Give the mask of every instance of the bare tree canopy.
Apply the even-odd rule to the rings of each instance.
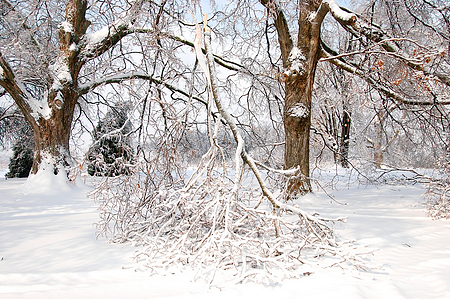
[[[169,41],[163,45],[159,32],[165,25],[162,16],[163,12],[168,15],[183,13],[185,8],[180,5],[165,8],[166,3],[156,3],[149,1],[116,2],[112,1],[100,1],[88,6],[88,1],[68,1],[64,8],[58,2],[47,1],[2,1],[1,38],[0,51],[0,84],[3,88],[2,95],[11,97],[22,112],[34,131],[35,143],[35,159],[33,167],[33,174],[37,172],[43,159],[52,165],[56,174],[63,167],[70,166],[69,139],[76,109],[81,111],[96,88],[106,84],[118,83],[135,78],[142,78],[157,85],[163,85],[175,92],[176,88],[165,81],[163,76],[171,77],[170,72],[165,73],[164,68],[168,63],[164,57],[170,58],[170,49],[178,47]],[[179,70],[175,76],[183,73],[183,66],[170,68]],[[140,34],[145,36],[142,41],[136,36]],[[165,47],[165,51],[154,50]]]
[[[68,144],[86,132],[93,132],[94,142],[92,149],[116,138],[127,140],[127,159],[115,158],[108,163],[126,170],[104,177],[90,195],[99,201],[101,213],[98,225],[100,234],[111,234],[114,241],[132,241],[143,246],[139,257],[147,259],[150,268],[160,261],[165,266],[190,264],[214,276],[216,270],[234,268],[242,277],[269,276],[272,270],[283,272],[302,263],[301,253],[312,252],[340,257],[338,264],[359,268],[365,267],[357,255],[344,250],[328,224],[345,219],[328,219],[306,213],[295,202],[313,189],[310,165],[317,165],[326,151],[331,153],[333,162],[355,167],[357,154],[381,168],[411,148],[416,152],[416,165],[430,165],[437,156],[447,157],[441,163],[448,171],[450,56],[450,7],[445,1],[419,0],[389,1],[355,1],[353,9],[340,7],[335,0],[280,1],[272,0],[211,2],[209,15],[203,14],[201,1],[160,0],[106,1],[70,0],[64,6],[53,0],[0,1],[0,98],[15,103],[33,130],[35,143],[33,173],[49,168],[55,173],[68,172],[73,163]],[[107,130],[89,130],[110,111],[119,112],[125,104],[127,112],[120,124]],[[445,199],[446,183],[439,182],[430,190]],[[14,105],[0,111],[5,119],[12,115]],[[86,166],[81,161],[74,169],[81,171]]]
[[[366,84],[399,106],[440,106],[449,104],[446,90],[450,84],[448,67],[449,31],[448,7],[438,1],[405,1],[392,4],[388,1],[362,2],[358,8],[359,14],[340,6],[334,1],[313,1],[289,2],[267,1],[241,3],[232,1],[217,9],[209,21],[215,34],[223,44],[222,56],[215,56],[215,61],[250,84],[250,88],[241,89],[242,95],[232,91],[231,83],[243,86],[229,76],[223,91],[247,107],[248,119],[242,119],[243,124],[259,117],[250,106],[252,101],[265,99],[274,123],[284,123],[285,146],[284,169],[300,167],[303,178],[291,182],[293,191],[302,193],[310,191],[309,175],[309,146],[311,123],[311,104],[317,67],[328,62],[358,77],[362,85]],[[192,65],[183,63],[180,56],[193,46],[193,40],[185,32],[192,32],[192,23],[186,19],[188,9],[195,9],[198,4],[173,1],[135,1],[128,3],[106,1],[96,2],[91,5],[86,1],[69,2],[64,9],[50,1],[10,1],[2,0],[2,36],[0,54],[2,96],[9,95],[16,103],[33,129],[36,141],[34,173],[44,156],[52,157],[56,164],[67,166],[71,165],[68,143],[75,110],[80,108],[98,87],[138,79],[143,80],[186,99],[191,97],[206,104],[205,97],[189,93],[189,84],[184,74],[191,71]],[[282,110],[283,116],[276,116]]]

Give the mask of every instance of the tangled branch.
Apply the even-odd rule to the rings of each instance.
[[[202,157],[197,167],[193,170],[177,171],[177,179],[169,167],[176,168],[174,154],[168,160],[160,159],[170,155],[158,154],[155,160],[135,164],[130,176],[121,176],[104,179],[91,194],[100,204],[101,220],[98,224],[99,234],[112,235],[112,242],[122,242],[129,241],[140,247],[135,257],[154,272],[189,267],[195,270],[196,278],[202,278],[212,283],[219,272],[233,276],[237,283],[248,279],[259,282],[272,282],[303,275],[300,266],[326,260],[329,266],[365,268],[364,255],[371,252],[354,247],[349,243],[339,244],[330,225],[345,218],[327,219],[306,213],[293,202],[287,202],[287,185],[279,189],[271,186],[251,156],[245,150],[244,141],[232,117],[225,109],[219,97],[214,59],[211,52],[210,35],[204,19],[206,57],[197,57],[200,65],[206,74],[210,99],[208,109],[214,104],[223,119],[208,119],[210,148]],[[218,132],[225,129],[231,130],[237,144],[234,159],[235,168],[231,171],[217,140]],[[288,184],[289,177],[299,176],[298,170],[287,171],[272,171]],[[202,34],[197,23],[196,47],[200,46]],[[204,55],[198,47],[197,55]],[[165,147],[159,147],[159,151],[164,152]]]

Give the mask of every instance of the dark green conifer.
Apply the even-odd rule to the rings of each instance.
[[[129,109],[127,105],[123,104],[110,109],[102,120],[100,120],[93,133],[94,142],[89,151],[88,158],[89,163],[87,169],[88,175],[107,176],[116,176],[122,174],[130,174],[130,166],[133,160],[133,151],[131,145],[131,139],[130,134],[132,127],[128,119],[128,113]]]
[[[34,146],[34,141],[31,130],[23,136],[17,140],[13,147],[13,155],[10,159],[9,167],[9,171],[6,175],[7,178],[23,178],[28,176],[32,167],[33,162]]]

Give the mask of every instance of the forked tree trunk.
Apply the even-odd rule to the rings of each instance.
[[[300,14],[298,23],[299,27],[298,40],[297,46],[293,44],[285,17],[281,10],[276,11],[275,25],[277,29],[278,35],[283,61],[283,65],[286,70],[284,74],[285,86],[284,129],[285,127],[285,149],[284,168],[289,169],[299,167],[301,174],[297,177],[290,180],[288,188],[290,195],[303,194],[311,192],[309,161],[309,145],[311,122],[311,107],[312,91],[315,75],[316,67],[318,62],[320,51],[320,28],[322,20],[326,13],[321,14],[317,14],[314,20],[310,18],[318,9],[317,1],[303,1],[301,5]],[[266,2],[266,6],[271,3]]]

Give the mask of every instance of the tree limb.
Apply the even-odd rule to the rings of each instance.
[[[388,87],[381,84],[368,73],[365,72],[356,66],[347,62],[343,59],[334,53],[329,53],[326,49],[331,49],[322,42],[322,57],[325,57],[326,60],[334,56],[334,58],[329,61],[336,66],[350,73],[357,75],[368,83],[376,89],[383,93],[387,96],[401,103],[408,105],[412,105],[427,106],[439,104],[442,105],[450,105],[450,101],[432,101],[434,102],[415,101],[409,100],[403,96]]]
[[[126,72],[128,73],[123,73],[112,76],[106,77],[81,85],[79,91],[80,95],[86,94],[90,91],[102,85],[118,83],[128,80],[137,79],[141,79],[149,81],[158,85],[162,85],[172,91],[177,92],[189,98],[189,94],[183,90],[178,88],[163,81],[155,78],[152,76],[142,72]],[[198,101],[207,106],[207,102],[199,97],[193,96],[192,98]]]
[[[30,114],[32,110],[30,106],[30,102],[32,99],[31,95],[28,92],[23,84],[16,78],[14,73],[8,62],[4,58],[0,50],[0,84],[4,89],[14,100],[18,106],[25,116]],[[29,123],[34,123],[30,118]]]
[[[155,30],[149,29],[139,28],[135,28],[134,30],[133,28],[133,33],[144,33],[157,34],[168,38],[181,43],[192,48],[194,48],[194,43],[180,37],[163,32],[158,32],[158,34]],[[245,68],[244,67],[243,65],[233,61],[229,60],[226,59],[215,54],[213,54],[214,59],[217,64],[230,70],[237,71],[241,71]],[[206,50],[203,48],[201,48],[202,53],[206,55]]]
[[[401,48],[397,45],[391,37],[378,26],[367,22],[358,15],[354,14],[351,22],[344,22],[344,20],[337,15],[332,14],[339,23],[340,23],[342,27],[350,33],[359,38],[363,36],[376,43],[380,43],[383,48],[388,52],[395,53],[396,57],[400,59],[409,67],[426,75],[432,75],[439,79],[439,81],[448,86],[450,86],[450,78],[449,74],[436,70],[432,70],[423,63],[416,62],[413,60],[409,59],[409,55],[403,52]],[[345,9],[346,12],[351,10]]]
[[[107,51],[119,42],[124,37],[134,32],[134,24],[142,6],[144,0],[136,0],[132,2],[129,10],[125,12],[114,22],[93,33],[85,35],[80,44],[79,47],[81,55],[81,60],[86,60],[98,57]]]
[[[272,14],[275,20],[275,26],[277,30],[279,43],[282,55],[283,65],[284,69],[289,67],[289,62],[288,58],[293,47],[293,43],[288,24],[283,12],[278,5],[276,1],[270,0],[260,0],[260,2],[263,6],[267,8],[269,15]]]

